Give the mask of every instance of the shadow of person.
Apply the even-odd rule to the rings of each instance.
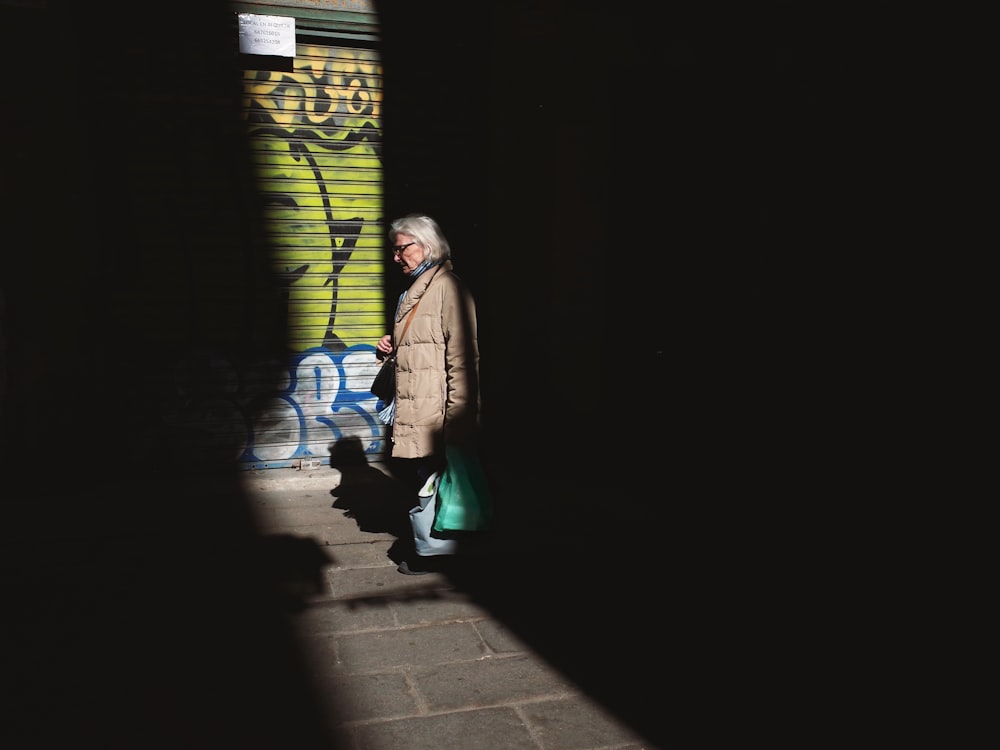
[[[322,571],[333,562],[329,554],[312,539],[288,534],[277,534],[264,537],[258,541],[256,550],[259,558],[262,581],[271,588],[281,605],[290,612],[299,612],[304,610],[310,598],[322,594],[326,589]]]
[[[412,504],[412,497],[402,482],[368,463],[359,438],[351,436],[336,441],[330,448],[330,466],[340,471],[341,480],[338,486],[329,492],[335,498],[332,507],[344,511],[345,516],[357,522],[359,530],[372,533],[388,533],[396,536],[398,541],[390,551],[390,557],[396,559],[397,553],[403,551],[407,544],[412,545],[408,511]]]

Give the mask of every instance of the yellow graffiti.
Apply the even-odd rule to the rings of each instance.
[[[382,250],[384,246],[381,147],[382,71],[375,51],[300,45],[297,50],[293,71],[245,71],[242,112],[251,138],[258,192],[263,196],[265,224],[273,271],[286,287],[288,309],[288,345],[294,352],[320,346],[336,349],[371,342],[383,333]]]

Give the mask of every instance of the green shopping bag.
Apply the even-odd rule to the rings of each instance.
[[[471,447],[448,445],[446,449],[446,465],[438,483],[437,494],[438,507],[433,527],[434,531],[442,532],[455,531],[485,531],[491,526],[493,515],[493,499],[477,452]]]

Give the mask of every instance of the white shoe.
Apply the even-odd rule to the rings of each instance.
[[[418,495],[420,497],[432,497],[436,491],[439,477],[438,472],[433,472],[428,478],[424,486],[419,490]]]

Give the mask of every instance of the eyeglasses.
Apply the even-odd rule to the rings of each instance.
[[[414,241],[402,245],[394,246],[391,248],[393,256],[397,256],[401,255],[404,250],[410,246],[418,243]]]

